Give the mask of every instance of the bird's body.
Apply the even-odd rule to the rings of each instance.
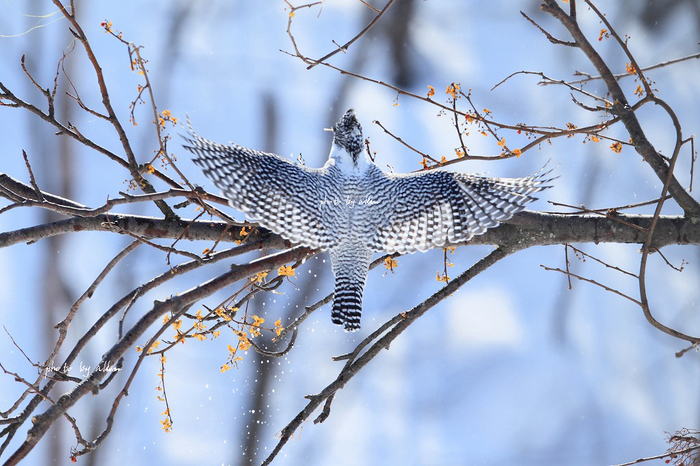
[[[196,155],[194,161],[224,194],[233,207],[246,213],[248,217],[290,241],[330,252],[335,281],[332,321],[350,331],[359,329],[362,306],[362,295],[373,252],[410,253],[465,241],[510,218],[535,199],[531,194],[546,188],[541,174],[515,179],[501,179],[437,170],[406,174],[393,174],[382,171],[362,152],[362,131],[354,113],[349,109],[333,128],[334,139],[328,161],[319,169],[297,165],[279,156],[251,150],[235,145],[220,145],[199,137],[192,131],[186,148]]]

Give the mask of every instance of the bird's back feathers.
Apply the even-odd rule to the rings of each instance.
[[[335,281],[332,321],[350,331],[359,329],[363,290],[373,252],[409,253],[466,241],[509,219],[535,199],[533,194],[549,187],[549,173],[542,170],[525,178],[495,178],[438,170],[398,175],[383,172],[371,161],[360,159],[362,132],[353,111],[349,110],[334,127],[334,144],[328,164],[319,169],[307,168],[276,155],[248,149],[234,144],[221,145],[199,137],[191,127],[184,147],[195,155],[193,160],[223,193],[232,206],[289,241],[330,252]]]

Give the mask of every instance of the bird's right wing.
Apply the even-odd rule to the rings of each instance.
[[[184,137],[187,144],[183,147],[195,155],[193,160],[223,193],[232,207],[245,213],[252,220],[278,234],[287,240],[314,248],[326,249],[336,240],[325,230],[320,214],[320,200],[319,195],[322,175],[319,169],[312,169],[297,165],[277,155],[248,149],[234,144],[228,145],[218,144],[198,136],[190,126],[190,137]]]
[[[483,234],[487,230],[510,218],[516,213],[524,209],[526,204],[537,199],[531,194],[548,188],[546,174],[541,170],[533,175],[521,178],[495,178],[438,170],[402,175],[387,175],[385,195],[377,206],[378,217],[374,220],[378,226],[368,246],[377,251],[409,253],[466,241],[475,235]]]

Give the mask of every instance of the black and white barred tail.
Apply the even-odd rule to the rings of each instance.
[[[350,280],[336,279],[331,315],[331,319],[334,324],[343,326],[346,331],[356,331],[360,329],[361,323],[363,286]]]
[[[346,331],[356,331],[360,329],[360,322],[362,310],[363,291],[366,281],[372,254],[368,249],[352,241],[346,241],[330,251],[332,267],[335,277],[334,296],[331,313],[332,323],[343,326]]]

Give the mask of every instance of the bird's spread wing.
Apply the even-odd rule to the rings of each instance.
[[[533,193],[548,188],[546,176],[549,172],[539,172],[525,178],[490,178],[474,175],[435,170],[427,172],[404,175],[387,175],[388,193],[379,204],[382,218],[376,219],[379,225],[370,241],[370,247],[378,251],[409,253],[465,241],[510,218],[528,203],[535,200]]]
[[[234,144],[228,145],[218,144],[198,136],[190,126],[190,136],[184,138],[188,144],[183,146],[196,156],[193,160],[223,193],[228,200],[231,206],[247,214],[250,220],[257,221],[263,226],[291,241],[315,248],[327,249],[333,240],[325,230],[319,214],[319,184],[322,183],[320,170],[303,167],[276,155],[248,149]]]

